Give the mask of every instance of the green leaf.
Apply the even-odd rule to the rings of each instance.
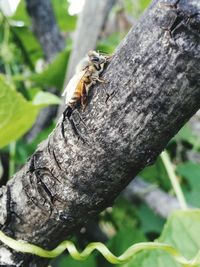
[[[115,255],[120,255],[130,246],[139,242],[143,242],[147,241],[145,236],[142,232],[142,231],[138,229],[133,225],[127,225],[125,222],[124,224],[113,238],[109,240],[107,246],[111,252]],[[112,264],[108,262],[101,256],[99,256],[100,266],[103,267],[108,267],[113,266]]]
[[[31,23],[30,22],[30,19],[27,13],[26,9],[26,5],[25,0],[21,0],[14,15],[13,14],[12,19],[18,21],[23,21],[28,27]]]
[[[137,16],[138,18],[141,14],[150,3],[152,1],[148,0],[126,0],[124,1],[125,7],[126,12],[127,12],[137,18]]]
[[[35,74],[29,77],[32,81],[34,81],[38,84],[42,86],[46,85],[47,86],[53,86],[59,89],[63,89],[62,88],[65,76],[66,70],[67,65],[69,57],[69,51],[64,51],[58,54],[58,55],[51,64],[49,64],[45,70],[41,73],[37,74]]]
[[[12,141],[16,140],[26,132],[30,128],[31,128],[36,119],[41,107],[46,106],[49,104],[54,104],[58,102],[57,97],[53,97],[48,94],[48,100],[44,99],[44,94],[39,93],[38,97],[36,97],[36,104],[26,100],[21,94],[16,91],[14,87],[7,83],[5,78],[2,74],[0,77],[0,148],[8,144]]]
[[[12,86],[5,82],[4,76],[0,76],[0,133],[0,148],[15,140],[27,131],[33,124],[36,118],[39,111],[37,107],[32,105],[31,102],[26,101],[21,94],[17,92]]]
[[[111,251],[116,255],[120,255],[121,254],[130,246],[139,242],[145,242],[146,240],[145,235],[140,230],[135,227],[127,227],[124,225],[118,232],[109,242],[108,246]]]
[[[151,1],[149,0],[140,0],[140,5],[142,13],[146,8],[147,8]]]
[[[33,104],[33,105],[41,107],[45,107],[49,105],[56,104],[60,104],[61,102],[60,98],[55,95],[52,94],[48,92],[43,92],[41,91],[37,93],[32,102]]]
[[[164,223],[164,219],[160,218],[159,216],[154,213],[153,212],[147,205],[143,204],[142,204],[138,210],[138,212],[137,213],[141,222],[141,229],[142,229],[144,233],[155,233],[160,234],[161,231],[163,227]]]
[[[90,255],[88,259],[84,261],[79,261],[75,260],[70,256],[63,256],[56,260],[56,265],[53,266],[62,267],[67,267],[65,266],[70,267],[93,267],[97,266],[96,263],[95,257],[94,255]]]
[[[157,185],[167,191],[171,189],[171,184],[169,179],[165,168],[162,161],[159,157],[153,165],[145,168],[145,169],[140,172],[139,176],[140,176],[149,182],[157,184],[159,184]]]
[[[61,30],[62,31],[66,32],[73,31],[75,30],[77,17],[75,16],[70,16],[68,12],[68,8],[69,4],[66,0],[59,0],[59,2],[56,0],[52,0],[52,3],[56,19],[57,22]],[[12,19],[24,22],[26,26],[28,26],[32,23],[30,23],[30,18],[27,13],[26,8],[25,0],[21,0],[16,12],[12,18]]]
[[[30,143],[25,142],[21,137],[16,143],[16,151],[14,160],[17,165],[21,165],[25,164],[25,163],[30,156],[32,154],[33,154],[37,147],[39,143],[46,139],[53,130],[55,128],[55,124],[54,123],[50,123],[52,124],[47,128],[44,129],[40,132],[38,134],[34,140]]]
[[[179,175],[185,178],[189,186],[189,189],[188,186],[185,190],[184,194],[186,198],[187,202],[194,206],[199,207],[200,207],[200,165],[191,162],[187,162],[183,164],[178,165],[176,170],[178,174]]]
[[[38,41],[31,31],[27,26],[23,26],[25,27],[13,27],[12,29],[16,38],[16,41],[21,49],[26,60],[30,65],[33,68],[35,64],[38,59],[43,57],[43,53],[40,45]]]
[[[128,201],[121,197],[120,197],[116,200],[115,204],[112,209],[112,213],[106,212],[105,212],[103,216],[103,220],[113,224],[113,226],[117,229],[115,230],[122,229],[126,224],[126,227],[130,228],[136,226],[137,222],[136,212],[136,208]]]
[[[75,30],[76,24],[77,16],[73,16],[69,15],[68,11],[69,3],[65,0],[59,0],[59,2],[56,0],[52,0],[52,3],[54,10],[56,18],[56,20],[61,30],[61,31],[68,32],[73,31]]]
[[[170,257],[170,256],[163,252],[157,251],[149,252],[145,251],[147,252],[142,252],[140,253],[136,256],[129,262],[127,264],[121,265],[119,266],[124,267],[184,267],[179,265],[181,264],[176,263],[173,258]]]
[[[159,239],[160,242],[164,242],[172,245],[178,249],[183,256],[189,259],[195,257],[198,252],[199,252],[200,248],[200,239],[198,233],[199,233],[200,225],[200,210],[190,210],[188,211],[178,211],[171,215]]]
[[[200,222],[200,210],[191,210],[187,211],[178,211],[174,213],[170,216],[158,241],[169,244],[173,246],[186,258],[190,259],[196,256],[196,255],[200,250],[200,240],[199,236]],[[181,267],[181,265],[175,262],[173,258],[165,252],[157,251],[145,251],[147,252],[142,252],[137,255],[128,263],[121,266],[126,267]]]
[[[190,125],[188,124],[185,125],[185,126],[181,128],[181,129],[177,134],[172,140],[173,142],[173,140],[178,141],[183,141],[188,143],[194,147],[195,149],[199,149],[200,147],[200,140],[199,136],[195,135],[192,130]]]
[[[114,51],[116,47],[123,38],[121,34],[116,32],[117,33],[114,33],[107,38],[102,40],[98,42],[97,49],[98,50],[101,52],[109,54],[112,54]]]

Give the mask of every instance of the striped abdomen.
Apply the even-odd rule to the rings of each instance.
[[[73,108],[77,105],[76,104],[81,102],[81,106],[82,104],[83,108],[86,104],[87,98],[87,94],[88,90],[92,83],[91,79],[89,77],[85,76],[83,76],[79,82],[76,88],[72,97],[68,103],[68,105],[72,108]]]

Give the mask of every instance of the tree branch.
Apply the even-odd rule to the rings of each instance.
[[[162,190],[147,182],[138,177],[136,177],[126,188],[124,191],[123,195],[127,200],[134,201],[135,198],[139,199],[145,203],[157,214],[162,217],[166,219],[174,210],[180,209],[180,205],[177,199],[177,198],[174,197],[168,194]]]
[[[55,56],[60,51],[65,48],[63,47],[65,46],[64,41],[57,26],[53,11],[50,0],[26,0],[27,9],[30,16],[32,20],[32,23],[33,31],[37,37],[41,45],[44,52],[45,57],[47,61],[51,61]]]
[[[47,248],[52,248],[62,240],[68,238],[82,225],[105,208],[112,205],[115,198],[137,173],[146,166],[153,163],[168,142],[184,124],[200,107],[200,69],[199,65],[200,53],[200,16],[196,15],[189,19],[190,14],[200,12],[200,1],[181,1],[178,10],[172,8],[160,7],[155,0],[136,26],[132,29],[118,48],[103,76],[108,82],[105,86],[108,93],[116,92],[105,104],[106,94],[101,83],[92,88],[92,96],[91,102],[84,114],[84,121],[88,128],[81,122],[76,111],[72,114],[78,129],[88,142],[84,143],[74,135],[70,123],[65,121],[65,133],[66,139],[64,140],[61,133],[61,123],[59,123],[49,138],[41,144],[25,165],[9,182],[7,186],[1,189],[0,200],[1,217],[0,222],[7,234]],[[40,259],[27,255],[21,255],[2,246],[0,248],[0,264],[5,265],[12,261],[15,266],[44,266]],[[175,26],[176,21],[176,28],[171,33],[171,38],[162,27]],[[9,254],[5,259],[3,251]],[[178,21],[173,19],[178,15]]]

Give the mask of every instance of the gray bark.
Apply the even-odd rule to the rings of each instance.
[[[200,18],[199,14],[188,20],[186,16],[192,13],[200,12],[200,1],[181,1],[179,8],[185,15],[178,13],[179,22],[176,29],[172,32],[170,37],[163,28],[175,25],[174,20],[178,10],[164,7],[160,8],[157,1],[155,0],[136,26],[132,29],[116,51],[110,63],[102,76],[109,82],[105,85],[99,84],[92,89],[90,103],[85,112],[81,114],[87,127],[80,123],[76,111],[72,115],[77,125],[79,132],[84,135],[87,142],[83,142],[74,135],[69,121],[65,121],[65,141],[61,133],[61,124],[59,123],[49,138],[41,144],[22,169],[1,189],[0,200],[0,222],[5,232],[17,239],[21,239],[37,244],[46,248],[52,248],[63,240],[68,238],[91,218],[107,207],[113,205],[114,200],[136,174],[146,166],[152,164],[168,142],[184,124],[200,107],[200,68],[199,64],[200,54]],[[18,254],[1,245],[0,250],[0,264],[7,264],[12,261],[15,266],[44,266],[43,262],[36,257]],[[108,93],[115,92],[114,96],[105,104],[106,95],[104,87]],[[5,260],[5,250],[10,254]]]

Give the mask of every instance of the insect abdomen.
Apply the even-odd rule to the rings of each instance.
[[[81,95],[82,91],[83,83],[80,81],[73,95],[68,104],[71,108],[74,108],[79,101],[80,103]]]

